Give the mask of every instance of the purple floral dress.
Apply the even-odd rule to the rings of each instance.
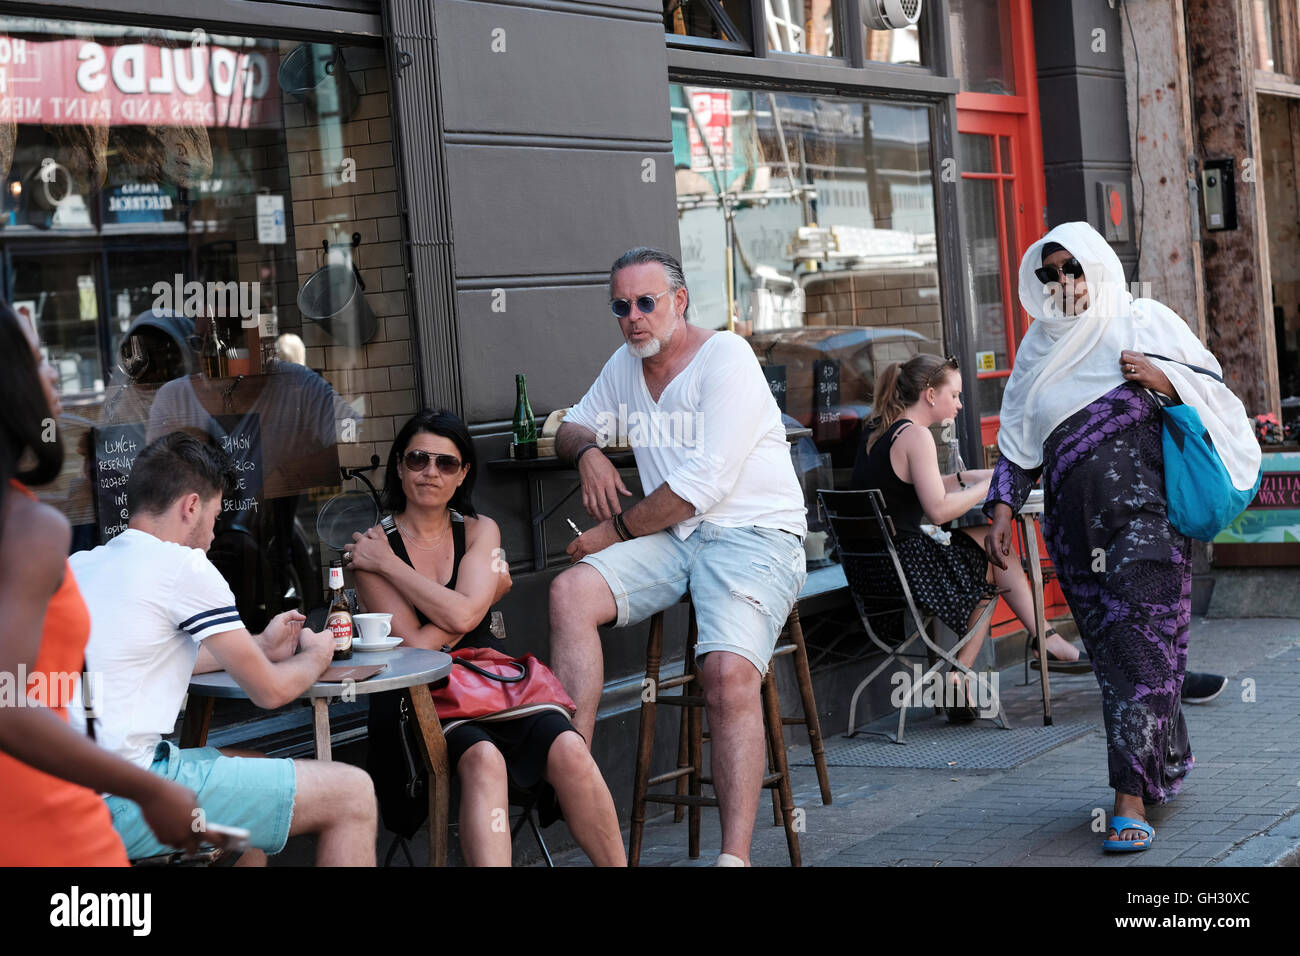
[[[995,503],[1004,502],[1018,513],[1039,474],[1044,475],[1044,540],[1100,684],[1107,741],[1110,786],[1119,792],[1140,796],[1148,803],[1162,803],[1174,797],[1194,762],[1179,701],[1186,666],[1191,584],[1189,541],[1169,524],[1164,484],[1160,410],[1140,387],[1126,382],[1063,421],[1044,441],[1043,467],[1028,472],[1003,457],[995,467],[985,511],[990,517]]]

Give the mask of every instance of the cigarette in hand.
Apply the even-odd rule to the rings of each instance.
[[[565,520],[568,525],[573,532],[575,536],[581,536],[583,532],[575,525],[571,518],[566,517]]]

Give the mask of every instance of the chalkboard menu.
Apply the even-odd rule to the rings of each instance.
[[[104,544],[126,529],[130,515],[126,487],[135,460],[146,445],[146,424],[108,424],[93,429],[93,483],[99,541]],[[255,412],[242,415],[223,415],[210,418],[208,431],[215,444],[231,457],[237,477],[235,492],[223,501],[223,515],[232,515],[237,520],[246,513],[260,514],[263,491],[263,475],[260,418]]]
[[[765,365],[762,369],[770,390],[780,411],[784,414],[787,410],[787,369],[785,365]]]
[[[104,544],[126,528],[129,516],[126,487],[135,459],[146,444],[146,425],[142,424],[115,424],[93,428],[92,479],[99,541]]]
[[[840,361],[833,359],[820,359],[813,362],[814,394],[812,412],[814,435],[815,440],[837,440],[840,436],[840,397],[841,375]]]

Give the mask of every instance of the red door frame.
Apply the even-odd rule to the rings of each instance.
[[[1032,319],[1018,304],[1018,264],[1025,251],[1046,231],[1046,206],[1041,131],[1033,37],[1031,0],[1009,0],[1011,47],[1016,96],[962,92],[956,98],[958,133],[1011,136],[1013,144],[1012,163],[1013,194],[1017,203],[1015,262],[1003,262],[1003,299],[1013,307],[1007,312],[1006,327],[1009,364],[1014,362],[1015,348]],[[995,613],[992,634],[998,636],[1022,630],[1020,623],[1005,604]],[[1058,583],[1053,582],[1045,588],[1045,603],[1049,618],[1069,611]],[[995,436],[999,421],[996,409],[981,416],[981,441],[989,442]],[[1008,178],[1001,170],[1000,150],[993,149],[995,174],[962,173],[963,178],[1003,181]],[[1000,237],[1006,236],[1001,195],[996,205]],[[1040,557],[1046,564],[1048,560],[1041,535],[1039,541]],[[1000,257],[1005,258],[1005,242],[999,242]]]
[[[1031,0],[1009,0],[1011,48],[1016,95],[962,92],[956,98],[958,133],[1011,136],[1014,147],[1012,161],[1017,209],[1016,234],[1016,261],[1004,267],[1004,301],[1013,305],[1007,314],[1008,362],[1014,362],[1015,347],[1031,319],[1018,306],[1018,262],[1025,250],[1045,232],[1045,190],[1031,5]],[[981,436],[985,442],[996,433],[998,419],[996,411],[981,410]],[[963,178],[1004,178],[998,175],[963,173]],[[1004,235],[1003,213],[1000,201],[997,208],[1000,235]],[[1000,156],[994,150],[995,169],[1000,169]]]

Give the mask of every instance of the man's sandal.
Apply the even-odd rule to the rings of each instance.
[[[1154,829],[1146,822],[1120,816],[1116,816],[1112,818],[1110,826],[1119,836],[1126,830],[1138,830],[1144,832],[1146,836],[1135,840],[1111,839],[1104,840],[1102,846],[1104,851],[1117,852],[1130,852],[1146,850],[1154,843]]]

